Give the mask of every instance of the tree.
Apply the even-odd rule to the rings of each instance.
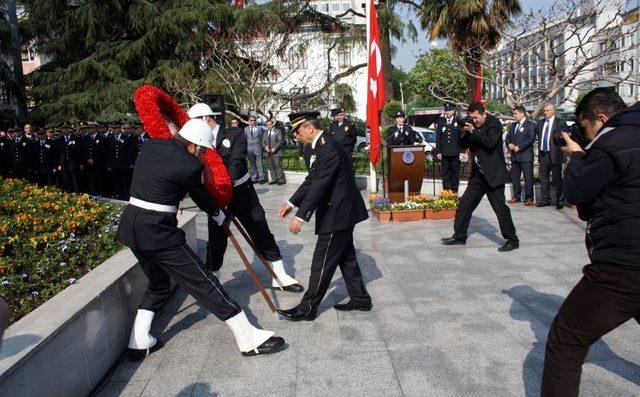
[[[408,79],[410,90],[416,94],[414,98],[414,105],[427,106],[437,106],[446,101],[450,101],[460,105],[466,105],[468,98],[466,88],[466,75],[462,69],[464,61],[460,56],[448,49],[432,49],[429,53],[421,54],[417,60],[415,65],[409,73]]]
[[[395,100],[391,100],[386,103],[383,109],[383,113],[385,117],[386,120],[394,120],[395,118],[395,114],[398,112],[403,110],[402,105],[399,101]]]
[[[6,43],[5,45],[0,44],[0,53],[7,53],[12,60],[12,65],[10,69],[7,63],[2,60],[0,67],[0,76],[8,90],[15,97],[17,104],[17,114],[19,123],[24,123],[26,119],[27,113],[26,99],[24,87],[24,82],[21,58],[21,51],[20,30],[16,10],[16,0],[9,0],[0,2],[0,13],[6,9],[6,15],[0,15],[2,22],[0,25],[0,43]]]
[[[502,32],[511,25],[511,19],[520,14],[522,10],[519,0],[459,0],[453,1],[431,0],[423,0],[421,5],[420,16],[422,27],[428,30],[431,40],[440,39],[447,39],[452,49],[463,56],[467,70],[471,72],[467,74],[467,90],[471,99],[478,80],[481,76],[482,57],[485,52],[493,49],[499,44]]]

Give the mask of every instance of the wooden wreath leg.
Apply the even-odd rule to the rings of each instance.
[[[237,220],[233,215],[231,219],[233,223],[240,232],[250,246],[258,257],[267,270],[270,274],[280,285],[282,288],[282,285],[276,274],[275,274],[267,260],[263,256],[262,254],[257,248],[248,234],[244,228]]]

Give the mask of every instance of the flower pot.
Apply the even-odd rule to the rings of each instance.
[[[381,222],[391,222],[392,216],[392,211],[381,211],[373,210],[372,212],[375,217]]]
[[[419,210],[415,210],[393,211],[393,222],[397,222],[416,221],[424,219],[424,210],[420,209]]]
[[[431,209],[427,209],[426,212],[426,218],[430,220],[445,219],[451,219],[455,217],[456,212],[457,208],[454,208],[450,209],[442,209],[438,211],[433,210]]]

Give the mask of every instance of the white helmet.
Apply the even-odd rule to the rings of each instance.
[[[211,128],[205,121],[198,119],[191,119],[185,123],[178,133],[181,136],[188,141],[197,145],[209,148],[213,148],[213,133]]]
[[[188,112],[188,115],[191,119],[198,118],[205,116],[213,116],[214,114],[210,106],[204,103],[197,103],[190,108]]]

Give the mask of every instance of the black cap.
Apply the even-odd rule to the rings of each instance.
[[[332,118],[342,113],[344,113],[344,109],[341,107],[337,107],[330,110]]]
[[[305,122],[311,120],[316,120],[319,116],[321,112],[315,111],[308,111],[302,112],[292,113],[288,115],[291,125],[291,131],[294,132]]]
[[[449,102],[445,102],[444,105],[444,110],[447,111],[455,110],[456,108],[456,107],[453,103]]]
[[[405,112],[401,110],[401,111],[396,112],[394,117],[396,118],[401,117],[406,117],[406,116]]]

